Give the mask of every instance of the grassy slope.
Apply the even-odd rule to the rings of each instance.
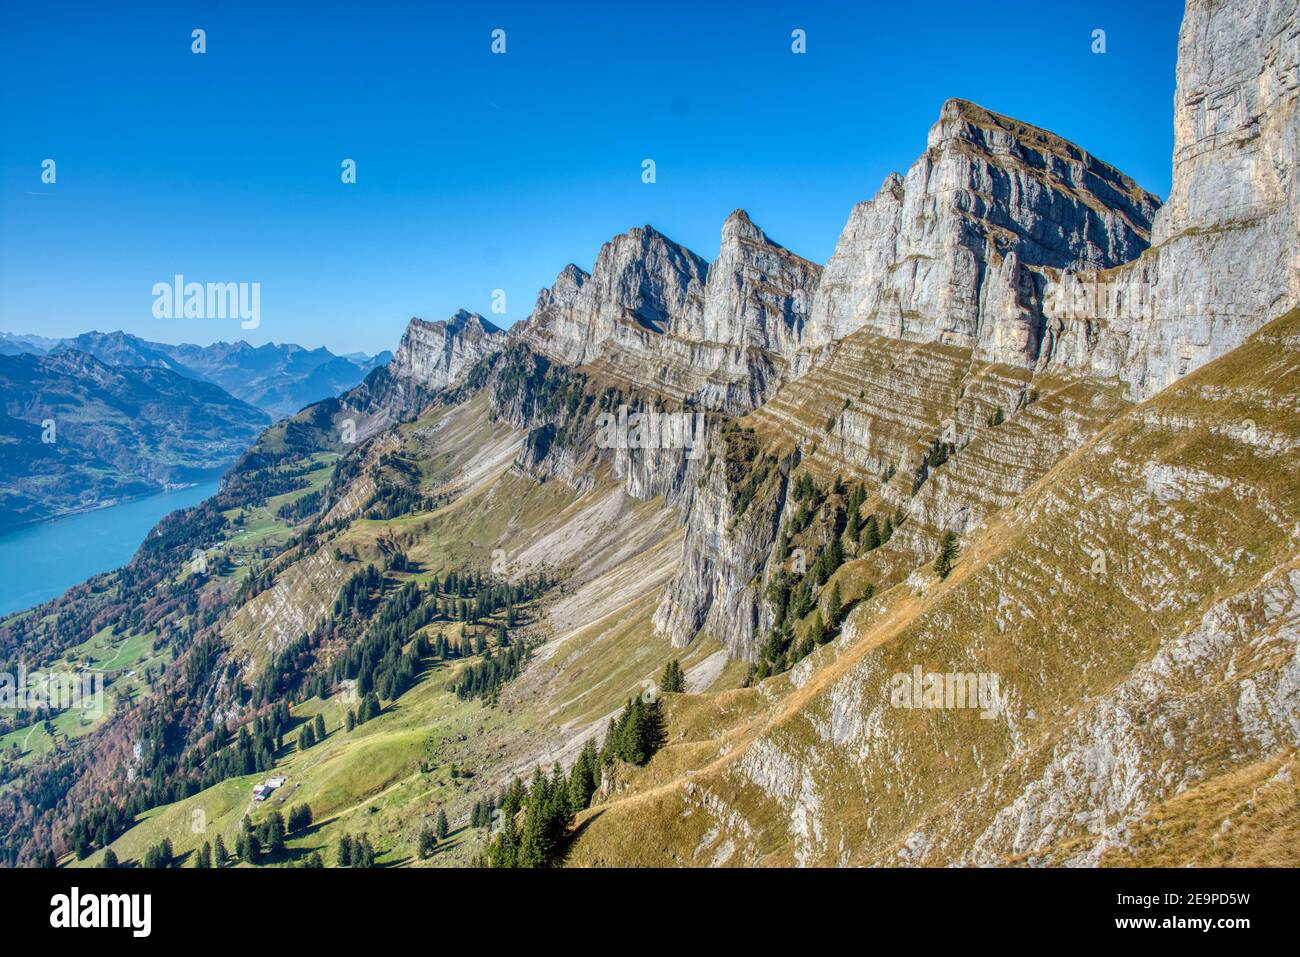
[[[853,614],[846,638],[756,690],[708,696],[672,723],[673,744],[633,776],[624,794],[589,813],[569,859],[575,864],[1138,862],[1296,862],[1294,786],[1275,770],[1296,739],[1294,681],[1300,504],[1297,464],[1300,445],[1300,315],[1292,314],[1259,331],[1246,345],[1129,412],[1046,474],[1019,502],[978,529],[949,581],[897,586]],[[926,671],[997,672],[1008,697],[1002,717],[984,721],[973,711],[890,708],[889,679],[919,663]],[[1225,826],[1219,811],[1246,803],[1268,778],[1266,807],[1251,805],[1247,822],[1271,835],[1257,852],[1249,840],[1218,841],[1219,853],[1204,850]]]
[[[397,537],[420,567],[415,577],[425,578],[445,568],[486,567],[499,547],[516,575],[543,564],[562,575],[562,585],[545,598],[534,634],[544,640],[525,672],[504,690],[497,707],[459,700],[447,687],[461,663],[435,667],[379,717],[347,733],[341,726],[347,706],[337,699],[309,700],[293,710],[304,719],[323,712],[329,734],[304,754],[288,743],[275,768],[289,781],[266,805],[252,806],[251,787],[271,773],[226,781],[187,799],[149,812],[112,846],[121,860],[136,860],[165,836],[183,856],[220,833],[229,849],[245,812],[257,821],[273,807],[285,810],[301,800],[311,804],[317,823],[307,834],[291,839],[289,861],[319,849],[330,865],[340,836],[367,832],[383,865],[467,864],[477,855],[484,837],[461,827],[475,799],[498,791],[514,773],[527,774],[533,765],[569,760],[583,742],[675,656],[706,687],[738,682],[741,668],[721,665],[716,643],[701,640],[682,652],[653,636],[649,620],[659,593],[680,553],[680,521],[661,501],[637,502],[609,476],[580,496],[558,481],[538,484],[509,468],[520,437],[489,421],[478,399],[455,409],[439,409],[401,428],[402,442],[396,453],[421,462],[420,485],[425,493],[454,491],[453,500],[432,510],[389,520],[354,520],[328,547],[280,572],[276,585],[245,606],[225,632],[226,639],[264,663],[277,642],[326,610],[343,578],[361,565],[332,559],[335,544],[364,561],[374,560],[379,539]],[[441,807],[453,822],[453,838],[427,862],[417,861],[414,848],[421,827],[431,823]]]

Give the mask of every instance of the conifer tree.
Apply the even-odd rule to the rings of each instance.
[[[214,841],[213,852],[214,866],[217,868],[222,868],[226,866],[229,860],[229,855],[221,835],[217,834]]]
[[[840,625],[843,612],[839,583],[837,581],[833,586],[827,603],[826,618],[828,631],[832,632],[837,631]]]
[[[210,842],[204,842],[196,858],[195,867],[201,869],[210,869],[212,866],[212,848]]]
[[[107,848],[99,866],[106,869],[115,869],[119,867],[119,860],[112,848]]]
[[[444,810],[441,807],[438,812],[436,823],[436,835],[439,840],[445,840],[449,832],[449,824]]]
[[[952,570],[953,563],[959,552],[959,547],[956,533],[949,531],[942,536],[939,552],[932,567],[941,579],[946,579]]]
[[[353,859],[353,840],[350,835],[345,834],[340,840],[338,851],[338,855],[337,862],[339,867],[351,867]]]
[[[825,639],[826,630],[820,609],[813,615],[807,635],[813,642],[822,643]]]
[[[437,839],[434,834],[428,827],[423,827],[419,834],[417,852],[420,859],[427,859],[432,856],[437,843]]]
[[[878,523],[874,513],[865,520],[860,537],[861,551],[865,553],[873,550],[881,545],[881,537]]]

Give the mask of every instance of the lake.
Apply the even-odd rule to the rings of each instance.
[[[162,493],[127,503],[28,526],[0,535],[0,615],[27,608],[56,596],[93,575],[125,565],[157,522],[169,512],[199,503],[217,492],[220,480],[214,479],[183,489]]]

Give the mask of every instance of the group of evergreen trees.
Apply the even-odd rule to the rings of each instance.
[[[311,722],[305,723],[300,731],[298,743],[299,750],[304,751],[313,746],[319,741],[325,739],[326,731],[323,715],[318,713]]]
[[[163,839],[160,843],[149,848],[146,852],[142,861],[142,867],[148,869],[159,869],[172,867],[175,863],[175,857],[170,839]]]
[[[417,841],[417,853],[421,860],[431,857],[439,841],[445,841],[450,833],[449,823],[444,810],[440,807],[433,828],[426,826],[421,829]],[[476,812],[479,807],[476,803]]]
[[[630,699],[617,719],[610,720],[601,754],[604,763],[611,763],[615,759],[637,765],[645,765],[666,739],[661,699],[646,702],[639,696]]]
[[[463,700],[477,697],[494,698],[501,685],[515,677],[521,672],[530,652],[515,644],[498,652],[490,649],[485,652],[483,660],[463,669],[455,685],[456,694]]]
[[[204,789],[228,778],[269,770],[274,766],[274,756],[283,746],[283,735],[289,730],[292,720],[287,702],[280,700],[264,715],[259,715],[252,721],[241,726],[233,743],[227,746],[227,734],[224,725],[218,725],[215,733],[201,753],[207,757],[202,762],[201,785],[195,791]]]
[[[860,482],[850,489],[837,477],[828,493],[823,491],[807,472],[799,472],[792,482],[791,499],[799,505],[778,537],[776,556],[779,569],[770,582],[766,597],[776,623],[761,648],[759,662],[748,680],[758,680],[787,669],[808,655],[818,644],[834,639],[853,603],[870,598],[875,586],[868,584],[863,594],[846,601],[837,582],[823,598],[818,592],[852,554],[860,557],[888,542],[901,518],[901,514],[861,514],[868,494]],[[805,572],[801,567],[786,567],[792,537],[806,534],[816,521],[821,532],[816,533],[827,541]],[[797,627],[810,613],[812,617],[799,637]]]
[[[343,618],[352,613],[366,618],[373,609],[378,599],[372,592],[382,592],[383,584],[382,575],[374,565],[367,565],[365,569],[355,574],[345,582],[333,606],[333,614],[335,618]]]
[[[600,787],[604,768],[618,760],[643,766],[665,742],[664,717],[660,699],[646,702],[638,696],[629,700],[618,718],[610,721],[602,748],[597,748],[595,737],[587,740],[567,777],[556,763],[549,778],[537,767],[531,785],[527,789],[517,777],[499,798],[501,828],[488,847],[483,860],[490,867],[541,867],[554,865],[560,857],[567,831],[577,813],[589,806]],[[494,804],[492,797],[475,803],[470,826],[487,828],[492,825]],[[681,685],[680,663],[673,661],[666,667],[663,684]],[[522,825],[517,819],[523,813]]]
[[[557,763],[550,778],[543,775],[540,768],[536,769],[532,784],[524,795],[518,787],[508,794],[502,809],[502,822],[500,832],[488,845],[485,855],[487,865],[496,868],[529,868],[551,866],[557,862],[563,849],[564,839],[576,813],[565,777]],[[516,819],[520,807],[524,814],[521,826]]]
[[[411,643],[411,636],[433,620],[433,607],[417,582],[413,580],[406,583],[384,601],[362,638],[351,645],[333,664],[331,674],[334,681],[355,680],[357,693],[363,697],[373,690],[384,700],[394,700],[412,685],[422,668],[422,658],[430,653],[428,638],[421,634]]]
[[[355,839],[345,834],[340,840],[337,857],[337,862],[339,867],[370,868],[375,867],[375,852],[366,834],[362,833]]]

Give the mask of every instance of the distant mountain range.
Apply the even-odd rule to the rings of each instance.
[[[74,350],[90,355],[109,366],[165,368],[183,377],[211,383],[277,419],[294,413],[310,403],[339,394],[358,384],[372,369],[388,362],[393,353],[337,355],[324,348],[309,349],[292,343],[255,346],[243,341],[231,343],[221,342],[206,346],[187,344],[174,345],[154,342],[120,331],[109,333],[91,331],[72,338],[54,339],[32,335],[0,333],[0,355],[31,354],[41,356]]]
[[[43,356],[27,353],[0,357],[0,464],[6,479],[0,489],[0,529],[152,494],[174,484],[195,481],[229,465],[270,420],[269,415],[214,385],[160,366],[110,366],[79,350],[59,350]]]
[[[0,493],[0,529],[140,497],[180,483],[215,474],[230,465],[266,425],[306,406],[356,387],[371,370],[387,363],[393,354],[339,356],[324,348],[309,349],[293,344],[216,343],[208,346],[159,344],[122,332],[91,332],[66,340],[0,332],[0,462],[6,478]],[[45,422],[53,422],[52,441],[42,441]]]

